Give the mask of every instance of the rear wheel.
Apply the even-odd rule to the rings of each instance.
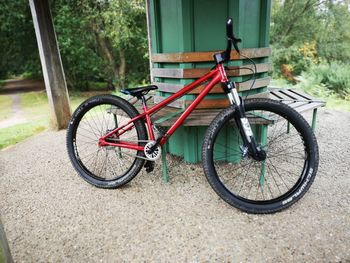
[[[102,95],[93,97],[82,103],[74,113],[68,127],[67,136],[67,148],[70,159],[74,167],[81,177],[88,182],[98,187],[107,188],[115,188],[123,185],[127,183],[136,176],[144,164],[144,160],[135,156],[143,156],[142,152],[129,149],[109,146],[99,147],[98,144],[99,138],[120,126],[126,123],[139,114],[137,110],[129,103],[121,98],[110,95]],[[140,145],[144,145],[147,139],[147,132],[144,124],[142,120],[138,120],[133,123],[133,127],[119,138],[111,138],[117,140],[119,139]]]
[[[219,196],[233,206],[250,213],[272,213],[288,207],[301,198],[309,188],[315,177],[318,166],[318,148],[316,139],[309,125],[301,115],[286,105],[276,101],[264,99],[245,100],[245,108],[247,117],[252,127],[253,133],[258,144],[267,154],[265,161],[257,161],[250,157],[234,121],[235,107],[231,107],[224,110],[215,118],[209,127],[203,144],[202,157],[205,174],[210,184]]]

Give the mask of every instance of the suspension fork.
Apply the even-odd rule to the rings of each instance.
[[[236,109],[234,114],[234,118],[242,138],[245,146],[248,147],[249,154],[256,160],[260,161],[265,160],[266,156],[266,152],[258,147],[252,131],[251,126],[246,116],[244,107],[244,103],[242,99],[238,94],[235,83],[230,81],[226,81],[228,82],[223,83],[224,87],[224,90],[227,95],[231,105],[236,105]]]

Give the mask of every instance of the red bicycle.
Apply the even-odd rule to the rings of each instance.
[[[110,95],[101,95],[90,98],[81,104],[74,113],[68,127],[67,136],[67,149],[73,165],[81,177],[91,184],[103,188],[116,188],[126,184],[136,176],[143,167],[151,171],[154,163],[160,156],[162,146],[217,83],[221,83],[231,105],[216,116],[208,127],[203,143],[202,152],[202,160],[204,171],[209,183],[218,195],[229,204],[249,213],[272,213],[288,207],[301,198],[309,188],[315,177],[318,166],[318,148],[316,139],[309,125],[301,115],[283,103],[268,99],[251,99],[243,100],[238,94],[235,83],[228,80],[223,63],[229,62],[232,44],[239,54],[237,43],[241,41],[233,35],[232,18],[226,23],[227,39],[227,49],[214,55],[216,66],[208,73],[158,104],[148,108],[145,97],[149,91],[158,89],[155,85],[122,90],[123,93],[136,97],[141,101],[143,109],[141,115],[134,106],[121,97]],[[166,132],[156,137],[151,119],[152,115],[204,82],[208,82],[202,91]]]

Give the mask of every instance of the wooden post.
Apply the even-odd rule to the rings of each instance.
[[[48,0],[29,0],[38,46],[46,90],[51,110],[51,121],[54,129],[61,129],[66,128],[71,116],[68,93],[63,68],[60,55],[50,10]]]

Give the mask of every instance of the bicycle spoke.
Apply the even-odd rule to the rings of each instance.
[[[220,179],[228,190],[233,194],[247,199],[258,200],[273,200],[283,195],[290,190],[300,176],[306,159],[303,141],[296,129],[293,129],[293,124],[288,131],[287,126],[288,122],[284,117],[269,111],[256,110],[247,114],[248,118],[251,122],[254,135],[257,141],[265,140],[261,146],[266,152],[267,156],[265,162],[257,161],[250,157],[243,157],[242,151],[240,147],[244,146],[239,134],[231,141],[236,143],[231,145],[228,140],[227,130],[232,130],[231,126],[222,126],[220,133],[217,134],[213,149],[213,158],[215,169]],[[259,123],[258,117],[267,120],[271,120],[267,127],[267,133],[265,139],[260,137],[261,131],[258,124],[253,123]],[[261,177],[264,179],[263,184],[260,183]],[[299,171],[292,167],[300,167]]]
[[[96,177],[93,178],[101,178],[98,180],[106,180],[115,179],[127,173],[133,165],[136,158],[136,151],[124,148],[108,146],[99,147],[98,142],[99,138],[111,131],[128,123],[130,119],[126,112],[110,104],[102,104],[91,108],[84,115],[80,120],[76,131],[75,142],[75,153],[77,157],[80,156],[79,159],[80,163]],[[121,142],[124,140],[138,145],[139,141],[137,132],[133,123],[131,123],[129,130],[124,130],[122,135],[118,138]],[[135,151],[135,155],[129,153]],[[115,139],[112,135],[110,139]],[[114,122],[116,118],[118,122]],[[113,150],[113,154],[109,153]]]

